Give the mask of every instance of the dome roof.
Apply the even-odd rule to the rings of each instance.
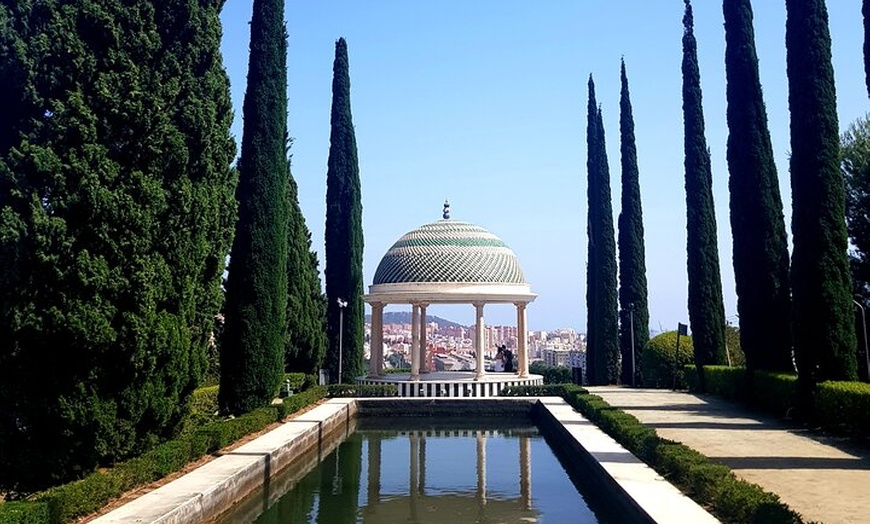
[[[448,218],[424,225],[402,236],[384,255],[375,273],[373,284],[428,283],[520,284],[525,284],[525,279],[517,257],[509,247],[498,237],[481,227]]]

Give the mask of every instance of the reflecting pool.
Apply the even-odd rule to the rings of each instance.
[[[480,417],[471,425],[459,421],[427,418],[376,419],[363,417],[356,420],[356,428],[348,434],[298,460],[286,471],[272,478],[259,493],[255,493],[220,520],[220,524],[241,523],[383,524],[544,523],[608,523],[625,522],[609,502],[598,502],[601,496],[592,496],[570,459],[551,446],[549,440],[530,420],[508,423]]]

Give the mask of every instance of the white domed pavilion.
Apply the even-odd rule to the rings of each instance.
[[[526,306],[536,298],[526,281],[516,255],[500,238],[480,226],[450,219],[449,205],[445,203],[442,220],[426,224],[404,235],[387,251],[377,268],[373,283],[364,299],[372,308],[372,326],[370,371],[368,376],[357,380],[362,383],[397,383],[401,396],[495,396],[505,385],[542,384],[542,377],[528,374]],[[476,310],[475,348],[476,372],[435,372],[427,369],[426,310],[430,304],[471,304]],[[517,367],[514,373],[487,373],[484,369],[484,309],[487,304],[506,304],[514,304],[517,312]],[[411,373],[385,375],[383,371],[383,311],[387,304],[409,304],[412,308]]]

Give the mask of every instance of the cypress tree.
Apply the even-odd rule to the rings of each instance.
[[[697,46],[693,31],[693,14],[690,0],[685,0],[682,71],[683,77],[683,107],[685,131],[685,154],[687,222],[688,310],[694,346],[695,362],[697,366],[726,363],[724,324],[724,311],[718,254],[716,226],[712,190],[712,178],[709,153],[705,139],[699,67],[697,61]]]
[[[864,32],[864,44],[863,48],[865,75],[865,83],[868,91],[868,95],[870,95],[870,0],[863,0],[862,5],[862,9]]]
[[[364,312],[362,262],[363,242],[361,193],[356,143],[351,113],[349,68],[346,41],[342,37],[336,42],[333,72],[330,146],[328,159],[325,238],[327,314],[327,335],[328,339],[327,366],[333,379],[346,382],[363,373]],[[342,346],[342,376],[338,377],[339,353]],[[339,299],[347,303],[343,315],[338,303]],[[343,322],[343,333],[339,334],[339,327]]]
[[[786,38],[791,140],[792,229],[793,247],[791,271],[792,299],[792,329],[799,379],[806,393],[817,380],[853,380],[857,377],[856,342],[847,247],[844,180],[839,168],[840,157],[835,87],[833,73],[827,11],[824,0],[787,0]]]
[[[288,337],[285,352],[285,370],[315,375],[322,365],[326,349],[326,304],[321,288],[317,256],[311,249],[311,236],[298,202],[298,187],[292,174],[291,166],[288,160],[288,209],[289,213],[288,228],[288,260],[287,325]]]
[[[782,207],[759,75],[752,22],[753,14],[750,0],[725,0],[723,6],[726,33],[727,117],[729,129],[727,152],[729,171],[730,213],[733,241],[733,257],[740,324],[741,347],[746,352],[747,370],[792,371],[790,324],[790,293],[788,281],[788,249]]]
[[[590,384],[600,384],[617,383],[620,374],[619,361],[616,250],[613,223],[608,165],[602,116],[596,101],[594,84],[591,74],[587,85],[589,90],[587,132],[588,218],[587,228],[589,240],[587,274],[587,379]]]
[[[229,132],[232,115],[228,84],[219,50],[221,33],[218,4],[175,1],[157,3],[142,1],[17,2],[0,0],[0,67],[5,108],[0,113],[0,394],[0,489],[28,491],[86,474],[98,465],[120,460],[176,432],[205,364],[205,354],[220,299],[220,279],[232,231],[235,178],[231,163],[236,151]]]
[[[649,339],[649,323],[647,281],[646,276],[643,220],[633,116],[625,64],[623,59],[621,66],[620,119],[621,183],[621,209],[618,221],[619,264],[620,350],[622,357],[621,381],[625,384],[634,384],[636,377],[632,375],[632,368],[639,370],[640,356]]]
[[[221,350],[221,378],[219,398],[222,411],[237,414],[268,404],[277,392],[283,377],[284,354],[287,337],[286,310],[287,306],[288,166],[285,147],[287,131],[286,74],[286,36],[284,26],[284,3],[280,0],[254,0],[247,89],[243,105],[244,126],[239,164],[240,179],[237,194],[239,210],[227,281],[226,320]]]

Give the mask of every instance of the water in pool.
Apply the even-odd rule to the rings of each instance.
[[[320,524],[439,524],[490,523],[494,524],[609,523],[623,522],[614,512],[611,503],[595,501],[574,471],[570,476],[563,464],[567,460],[551,448],[547,439],[531,421],[508,423],[478,419],[473,426],[452,421],[425,419],[390,420],[361,418],[347,437],[299,459],[286,471],[271,479],[264,488],[221,519],[219,523]]]

